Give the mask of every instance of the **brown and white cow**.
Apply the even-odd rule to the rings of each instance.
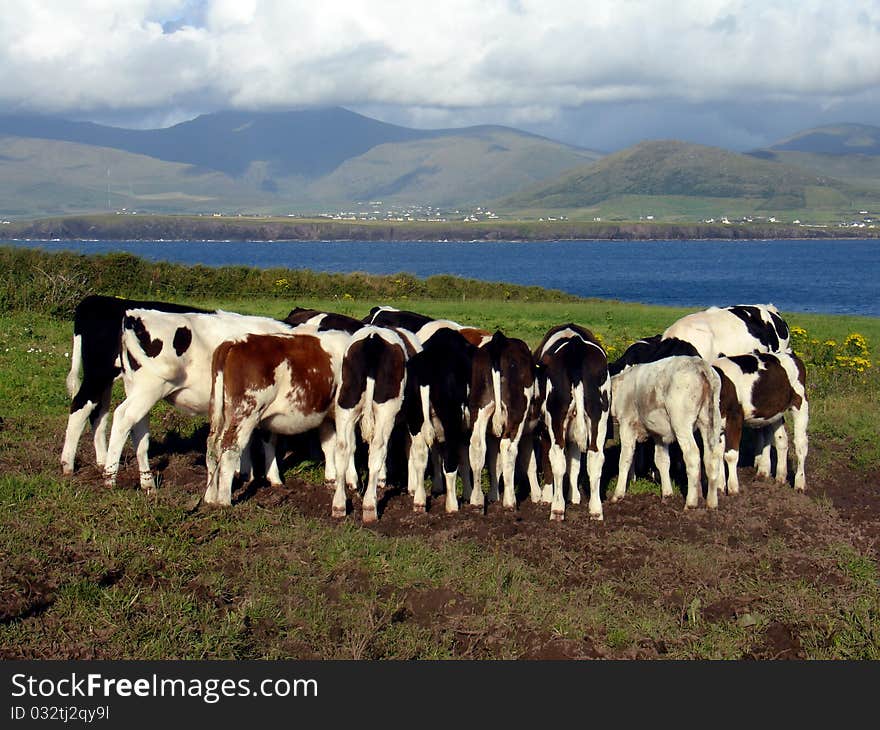
[[[686,509],[698,507],[700,493],[700,453],[693,433],[699,429],[703,441],[704,465],[709,484],[706,502],[708,508],[717,508],[719,486],[723,483],[722,462],[722,420],[719,406],[721,386],[720,375],[702,358],[693,356],[680,356],[629,366],[611,378],[612,390],[611,411],[618,424],[620,447],[618,479],[611,501],[618,501],[624,497],[629,479],[636,442],[651,438],[655,444],[655,462],[661,475],[661,495],[668,498],[673,493],[670,475],[669,444],[676,440],[681,448],[687,472],[687,486]]]
[[[736,466],[739,458],[741,424],[755,428],[768,427],[777,452],[776,481],[785,482],[787,477],[788,439],[783,416],[790,411],[792,415],[795,450],[797,461],[793,486],[799,491],[805,491],[805,463],[808,447],[807,430],[809,411],[805,385],[806,373],[804,363],[794,353],[784,353],[759,353],[717,358],[711,364],[732,383],[740,410],[727,417],[724,459],[727,465],[727,492],[732,495],[739,491]],[[770,451],[771,441],[766,439],[756,461],[758,476],[770,477],[771,465]]]
[[[252,333],[282,333],[292,331],[290,325],[270,318],[249,316],[223,311],[212,313],[175,313],[136,308],[125,311],[122,326],[120,357],[126,397],[114,413],[104,472],[105,483],[109,486],[115,485],[122,449],[130,432],[137,455],[141,487],[149,491],[156,486],[149,467],[148,454],[149,435],[148,422],[149,412],[158,401],[164,399],[183,412],[195,415],[208,414],[211,393],[211,358],[217,346],[227,340],[238,340]],[[269,466],[270,481],[277,480],[277,470]],[[274,463],[273,455],[267,455],[270,464]]]
[[[77,446],[88,421],[92,427],[96,464],[100,468],[104,468],[107,452],[107,427],[113,381],[121,375],[120,354],[120,339],[125,311],[134,307],[167,312],[206,312],[194,307],[167,302],[134,300],[100,295],[91,295],[84,298],[77,306],[74,313],[74,331],[70,370],[66,380],[68,394],[72,398],[61,459],[62,473],[73,474]]]
[[[499,500],[499,474],[503,480],[504,486],[503,508],[514,509],[516,505],[514,477],[520,443],[527,425],[535,388],[535,369],[531,350],[523,340],[507,337],[497,330],[490,341],[477,349],[473,358],[470,396],[469,400],[471,431],[469,451],[473,487],[470,495],[463,494],[463,498],[470,498],[470,505],[483,506],[484,498],[480,487],[481,473],[487,454],[487,435],[488,445],[490,486],[489,501]]]
[[[564,520],[565,506],[563,491],[564,476],[568,474],[571,504],[579,504],[581,499],[578,483],[582,453],[587,452],[587,470],[590,488],[589,511],[591,519],[603,520],[600,492],[600,482],[611,399],[611,386],[606,353],[591,332],[577,325],[569,323],[551,328],[536,350],[538,396],[541,407],[541,418],[550,438],[549,460],[553,478],[552,494],[545,488],[542,501],[551,503],[550,520]]]
[[[386,459],[390,437],[403,403],[407,379],[406,362],[419,348],[399,333],[388,328],[359,324],[361,326],[353,336],[343,356],[335,412],[336,446],[336,474],[345,473],[355,451],[356,427],[360,423],[361,435],[368,445],[368,478],[362,504],[362,518],[365,523],[377,520],[377,492],[379,485],[384,486]],[[332,508],[333,517],[344,517],[346,513],[345,487],[355,489],[357,485],[338,478]]]
[[[350,335],[338,331],[305,333],[301,328],[298,333],[276,334],[250,334],[238,341],[224,341],[214,351],[211,368],[212,388],[209,413],[210,427],[207,456],[208,474],[205,503],[230,506],[233,476],[242,454],[256,428],[262,428],[277,434],[296,435],[332,422],[341,365],[341,355],[350,339]],[[325,461],[328,472],[334,468],[335,437]],[[352,476],[344,474],[337,481],[344,482]]]

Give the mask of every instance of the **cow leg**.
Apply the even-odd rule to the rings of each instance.
[[[742,433],[742,418],[735,419],[730,415],[728,415],[726,421],[724,432],[724,461],[727,467],[727,480],[726,485],[727,493],[731,495],[739,493],[738,471],[737,471]]]
[[[569,443],[566,449],[567,473],[569,478],[570,492],[570,501],[572,505],[579,505],[581,502],[581,495],[579,485],[579,477],[581,466],[581,461],[582,453],[579,447],[573,443]]]
[[[408,460],[408,492],[413,495],[413,511],[418,512],[425,512],[426,506],[426,496],[424,474],[428,460],[428,447],[423,436],[420,432],[410,437]]]
[[[458,472],[462,482],[462,500],[470,500],[473,491],[480,491],[482,495],[482,489],[476,490],[473,489],[473,481],[471,477],[471,472],[469,462],[468,447],[463,441],[459,448]]]
[[[149,416],[147,415],[133,425],[131,433],[132,442],[135,449],[139,472],[140,487],[148,494],[152,493],[156,487],[155,481],[150,469],[148,457],[149,439]]]
[[[394,401],[376,407],[377,412],[374,419],[373,437],[369,446],[368,469],[368,481],[362,504],[362,521],[367,523],[377,520],[377,494],[380,475],[384,468],[387,455],[388,445],[396,414],[399,409],[399,402]]]
[[[266,434],[261,434],[261,441],[263,449],[266,474],[266,479],[272,487],[282,487],[284,482],[280,473],[280,469],[277,457],[277,449],[278,435],[275,433],[269,433],[268,438],[264,438]]]
[[[805,464],[808,451],[808,445],[807,428],[809,417],[809,408],[807,400],[803,398],[800,408],[792,408],[793,422],[793,433],[796,459],[797,461],[794,482],[794,487],[796,491],[805,492]]]
[[[499,488],[499,484],[502,474],[500,443],[498,438],[490,435],[487,439],[487,468],[489,480],[489,487],[488,500],[494,502],[500,500]]]
[[[771,472],[771,440],[769,437],[767,427],[762,427],[755,432],[756,451],[755,466],[757,476],[764,478],[770,478]]]
[[[591,444],[587,452],[587,471],[590,489],[589,500],[589,514],[591,519],[599,521],[603,520],[603,513],[601,499],[601,477],[605,459],[604,446],[606,440],[609,414],[606,410],[599,419],[595,442]]]
[[[553,487],[550,518],[551,521],[564,521],[565,505],[563,490],[563,485],[566,468],[566,456],[565,451],[557,442],[551,445],[549,455],[553,480]]]
[[[109,421],[109,414],[112,390],[112,384],[102,392],[96,409],[92,413],[90,417],[90,423],[93,433],[93,442],[95,450],[96,460],[96,464],[99,468],[103,467],[106,461],[107,447],[107,429]]]
[[[700,467],[700,452],[692,432],[688,429],[682,429],[686,432],[676,434],[682,453],[687,475],[687,491],[685,509],[690,509],[698,507],[701,490]]]
[[[487,437],[486,433],[489,419],[494,408],[494,403],[490,406],[485,406],[479,409],[474,420],[469,446],[469,462],[473,478],[474,489],[468,494],[463,493],[463,499],[470,498],[470,504],[474,506],[481,506],[485,503],[481,485],[482,470],[486,461],[487,449]]]
[[[670,473],[671,462],[668,444],[663,443],[662,439],[656,439],[654,446],[654,457],[655,465],[660,475],[661,487],[661,498],[665,499],[674,495]]]
[[[788,465],[788,436],[784,420],[785,419],[781,419],[774,424],[773,433],[773,439],[777,454],[777,462],[775,474],[775,480],[781,483],[785,483],[787,479]]]
[[[432,487],[432,495],[437,495],[441,494],[444,488],[444,481],[442,461],[439,449],[440,445],[435,442],[435,446],[431,450],[431,457],[433,466]]]
[[[703,467],[707,475],[708,487],[706,499],[706,509],[715,509],[718,505],[718,492],[724,490],[724,468],[723,451],[724,447],[718,433],[710,434],[707,427],[701,427],[701,433],[703,444]]]
[[[135,425],[147,416],[150,410],[165,394],[161,388],[139,390],[136,397],[127,397],[116,409],[114,413],[104,472],[104,479],[106,486],[111,487],[115,486],[122,450],[126,439]]]
[[[328,489],[335,489],[337,482],[336,459],[335,460],[336,448],[336,432],[334,423],[328,420],[321,424],[319,428],[319,436],[321,449],[324,457],[325,465],[325,471],[324,486]]]
[[[616,487],[611,499],[612,503],[624,498],[632,467],[636,443],[636,437],[633,431],[621,423],[619,429],[620,453],[619,458],[618,477]]]
[[[515,473],[519,442],[522,431],[522,425],[512,439],[502,438],[500,442],[500,459],[503,472],[502,476],[504,484],[504,488],[502,506],[507,509],[516,509]]]
[[[356,490],[358,486],[356,480],[352,484],[340,475],[347,475],[348,466],[353,456],[356,445],[356,422],[360,414],[359,409],[355,408],[346,409],[337,407],[335,417],[335,447],[332,457],[327,456],[328,470],[324,476],[328,476],[330,459],[334,459],[335,488],[331,511],[332,516],[336,518],[346,517],[346,488]],[[331,483],[328,477],[325,484]]]
[[[520,440],[519,449],[519,456],[520,466],[527,476],[530,489],[530,498],[532,502],[537,503],[541,501],[541,490],[537,474],[537,461],[534,449],[534,439],[530,433]]]
[[[95,388],[91,380],[86,379],[80,387],[72,400],[67,425],[61,459],[62,473],[68,475],[73,473],[78,443],[88,422],[92,423],[96,460],[96,465],[100,468],[105,465],[107,448],[106,435],[107,418],[112,390],[112,383],[102,389]]]

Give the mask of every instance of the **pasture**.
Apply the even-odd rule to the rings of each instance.
[[[485,515],[467,510],[445,515],[442,498],[429,501],[427,514],[413,514],[405,488],[391,482],[379,499],[380,521],[364,527],[357,504],[342,521],[330,518],[331,494],[321,485],[322,467],[307,438],[292,441],[281,490],[258,482],[236,492],[231,510],[199,505],[205,486],[205,420],[183,416],[163,404],[151,414],[151,462],[160,475],[159,490],[149,497],[139,491],[134,452],[125,448],[117,489],[104,488],[88,435],[81,440],[75,476],[61,478],[59,459],[69,403],[64,386],[71,343],[72,322],[33,310],[0,311],[0,655],[4,658],[300,658],[837,658],[880,658],[880,436],[879,320],[785,314],[807,363],[811,415],[806,494],[756,478],[751,468],[740,468],[741,495],[722,497],[719,510],[684,512],[681,493],[662,503],[657,484],[639,479],[621,504],[606,503],[604,523],[590,522],[585,504],[567,509],[565,523],[549,523],[547,507],[521,501],[516,513],[491,503]],[[634,340],[660,331],[687,310],[594,301],[400,300],[382,302],[505,332],[535,345],[550,326],[573,320],[600,335],[612,359]],[[362,317],[377,300],[296,298],[191,298],[190,304],[282,317],[296,304]],[[602,493],[617,469],[611,441]]]

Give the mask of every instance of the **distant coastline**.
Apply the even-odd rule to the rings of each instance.
[[[60,240],[279,241],[407,241],[418,240],[435,242],[581,240],[750,240],[773,239],[880,239],[880,228],[860,228],[845,226],[806,226],[777,223],[729,224],[634,222],[538,221],[447,222],[394,221],[360,222],[303,218],[167,215],[146,214],[128,215],[101,214],[71,216],[5,223],[0,228],[0,239]]]

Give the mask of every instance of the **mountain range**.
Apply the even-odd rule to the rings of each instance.
[[[165,129],[135,130],[36,116],[0,115],[0,213],[5,217],[28,217],[111,210],[176,213],[245,212],[277,214],[422,206],[435,211],[481,207],[529,217],[551,212],[573,217],[648,218],[686,220],[712,215],[801,214],[829,220],[852,210],[880,209],[880,128],[862,125],[839,125],[800,132],[767,148],[745,154],[673,140],[647,141],[608,156],[500,125],[422,131],[386,123],[340,108],[283,112],[218,111]]]

